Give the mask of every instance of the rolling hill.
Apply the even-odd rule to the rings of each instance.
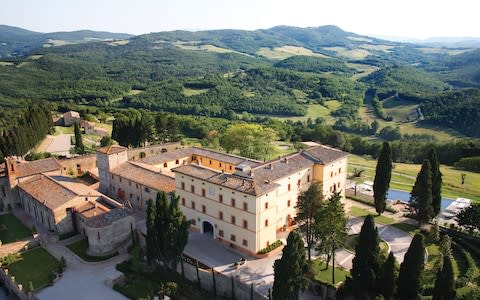
[[[439,49],[427,50],[418,45],[386,41],[344,31],[335,26],[303,28],[283,26],[251,31],[242,30],[176,31],[154,33],[131,37],[127,35],[85,31],[44,34],[3,26],[0,31],[16,45],[16,54],[29,54],[0,61],[0,106],[12,105],[20,99],[54,101],[60,103],[72,103],[111,108],[133,108],[227,118],[243,113],[281,117],[302,117],[314,107],[329,110],[327,103],[337,103],[335,109],[324,114],[339,129],[363,135],[368,134],[368,128],[374,119],[381,121],[381,126],[405,126],[400,122],[411,122],[410,111],[426,100],[446,102],[452,91],[461,86],[475,87],[479,81],[478,64],[479,50],[457,49],[455,54]],[[397,94],[404,101],[414,100],[414,104],[404,107],[405,112],[396,115],[395,111],[400,105],[385,105],[386,113],[393,116],[396,123],[388,123],[388,118],[365,113],[364,97],[367,91],[375,91],[381,100]],[[421,108],[430,121],[443,126],[455,103],[433,112],[434,105],[425,105]],[[466,100],[461,102],[462,111],[478,103],[474,93],[463,93]],[[448,126],[470,135],[478,129],[448,123]],[[45,39],[52,45],[62,40],[67,45],[45,48]],[[111,39],[129,38],[112,42]]]
[[[133,36],[129,34],[104,32],[84,30],[69,32],[62,32],[42,33],[31,31],[16,27],[4,25],[0,25],[0,58],[22,56],[26,55],[31,51],[37,48],[47,46],[53,46],[86,42],[104,40],[128,39]]]

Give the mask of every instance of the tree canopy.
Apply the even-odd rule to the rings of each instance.
[[[274,280],[272,294],[274,299],[297,300],[299,297],[299,291],[305,289],[307,282],[306,276],[308,269],[304,246],[304,243],[300,235],[295,230],[289,233],[287,239],[287,243],[282,252],[282,257],[274,261]]]
[[[389,187],[391,178],[392,166],[392,155],[390,145],[388,142],[384,142],[379,156],[377,162],[373,188],[374,194],[374,199],[376,212],[380,215],[384,212],[386,205],[386,200],[387,194]]]

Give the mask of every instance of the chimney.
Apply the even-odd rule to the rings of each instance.
[[[9,177],[15,175],[17,175],[17,170],[18,172],[17,165],[17,160],[12,157],[10,157],[6,159],[6,161],[7,173]]]

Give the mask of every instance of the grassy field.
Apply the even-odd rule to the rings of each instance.
[[[329,56],[318,53],[316,53],[307,48],[294,46],[283,46],[281,47],[277,47],[273,49],[269,48],[263,47],[258,50],[256,54],[260,56],[263,56],[269,59],[274,60],[282,60],[292,56],[300,55],[305,56],[323,57],[325,58]]]
[[[373,215],[374,217],[375,222],[377,222],[383,224],[392,224],[396,221],[394,219],[381,215],[379,216],[375,213],[371,211],[355,206],[351,206],[353,207],[350,207],[349,215],[357,217],[365,217],[369,215]]]
[[[442,196],[455,199],[455,198],[460,197],[471,199],[480,203],[480,174],[466,171],[457,170],[449,166],[441,165],[440,170],[443,175],[443,181]],[[391,187],[393,188],[410,192],[421,166],[418,164],[414,164],[394,163],[394,168],[392,171],[392,178]],[[373,182],[376,164],[376,160],[371,159],[354,155],[349,155],[349,172],[353,172],[354,168],[361,168],[365,170],[360,181],[371,180]],[[466,173],[466,178],[464,186],[461,185],[461,174]]]
[[[307,104],[307,112],[305,116],[293,117],[285,117],[271,116],[281,120],[291,120],[295,122],[297,121],[301,121],[303,122],[310,118],[314,120],[318,117],[324,118],[327,124],[335,124],[335,119],[331,115],[331,113],[337,110],[341,105],[340,101],[335,100],[325,101],[325,105],[315,104]]]
[[[334,51],[337,55],[345,57],[351,59],[363,59],[370,55],[370,52],[364,49],[348,49],[344,47],[325,47],[324,50]]]
[[[362,105],[359,109],[359,115],[362,120],[370,124],[374,120],[378,121],[380,129],[386,126],[399,127],[402,134],[427,134],[432,136],[439,141],[449,141],[464,136],[463,134],[449,128],[439,126],[431,125],[416,121],[417,115],[415,110],[418,105],[410,101],[401,99],[399,100],[393,98],[389,98],[382,101],[385,113],[393,117],[393,121],[385,121],[377,117],[373,111],[373,109],[370,104]]]
[[[51,255],[44,249],[40,247],[38,247],[28,251],[20,253],[20,257],[19,261],[9,265],[8,268],[11,275],[15,276],[16,281],[22,284],[24,288],[28,288],[29,282],[31,281],[35,290],[48,285],[55,276],[54,273],[58,268],[60,263],[56,258]]]
[[[85,261],[90,262],[94,262],[103,261],[118,255],[118,252],[115,253],[111,255],[103,256],[91,256],[87,254],[88,244],[88,243],[86,239],[82,239],[82,240],[75,242],[66,246],[78,256]]]
[[[21,240],[32,236],[32,231],[28,228],[19,220],[13,215],[9,214],[0,215],[0,241],[4,244]]]
[[[355,63],[346,63],[347,66],[355,69],[362,73],[357,73],[352,76],[352,80],[353,79],[357,80],[363,77],[367,76],[375,71],[376,71],[380,68],[370,65]]]
[[[325,262],[322,261],[317,259],[312,261],[312,270],[314,275],[315,273],[314,279],[318,281],[332,284],[332,267],[330,264],[326,270],[325,267]],[[335,267],[335,284],[336,284],[342,281],[345,281],[346,277],[346,276],[350,274],[350,272],[341,268]]]
[[[442,48],[424,47],[415,48],[423,53],[432,54],[441,54],[456,55],[464,53],[473,50],[471,49],[454,49]]]
[[[122,100],[124,96],[130,96],[137,95],[142,92],[144,91],[141,90],[132,89],[130,90],[125,94],[112,100],[112,102],[117,102]]]
[[[395,48],[395,46],[389,45],[377,45],[367,44],[363,44],[358,47],[368,50],[382,51],[383,52],[389,53],[391,52],[390,50],[394,48]]]
[[[209,44],[205,44],[197,45],[178,41],[172,44],[182,49],[187,50],[207,51],[219,53],[225,53],[236,52],[236,51],[229,49],[216,46]]]
[[[182,91],[182,94],[187,97],[191,96],[198,95],[205,93],[209,91],[209,89],[196,89],[186,88],[184,87]]]

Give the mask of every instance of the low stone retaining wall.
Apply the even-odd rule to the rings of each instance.
[[[253,300],[263,300],[267,299],[267,295],[262,295],[255,290],[255,284],[253,287],[253,291],[250,285],[240,282],[237,278],[228,277],[218,272],[211,270],[204,270],[199,268],[197,273],[197,267],[187,263],[183,263],[183,272],[182,269],[182,264],[178,264],[177,268],[177,272],[184,275],[185,278],[193,282],[197,283],[199,287],[212,293],[230,298],[234,295],[234,299],[241,300],[251,300],[253,295]]]
[[[11,293],[15,295],[21,300],[38,300],[38,298],[32,293],[27,292],[23,286],[15,281],[15,277],[8,274],[8,269],[6,269],[0,268],[0,279],[3,283],[6,289]]]

